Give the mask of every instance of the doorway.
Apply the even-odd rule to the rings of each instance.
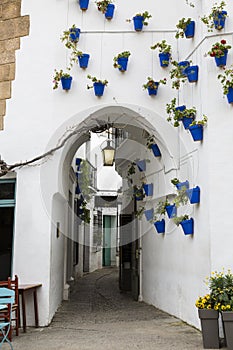
[[[0,280],[7,280],[8,277],[11,276],[12,270],[12,259],[13,243],[14,221],[15,197],[15,180],[1,180],[0,183],[0,243],[1,241],[0,248]]]

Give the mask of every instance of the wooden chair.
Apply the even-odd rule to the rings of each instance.
[[[12,279],[9,276],[7,281],[0,281],[0,287],[5,287],[14,290],[15,294],[15,300],[13,306],[12,304],[12,308],[11,327],[9,333],[9,339],[12,340],[12,332],[14,329],[17,337],[19,334],[19,302],[18,283],[18,277],[16,274],[14,279]],[[4,310],[0,310],[0,318],[4,318]]]
[[[15,300],[15,294],[14,290],[8,288],[2,287],[0,289],[0,310],[5,310],[4,312],[4,316],[3,320],[1,317],[0,322],[0,335],[1,333],[0,348],[1,348],[4,342],[7,342],[10,346],[12,350],[13,350],[13,347],[9,336],[11,328],[11,324],[12,306],[14,304]]]

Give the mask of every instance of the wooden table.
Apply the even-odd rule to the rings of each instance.
[[[19,296],[21,295],[22,305],[23,326],[23,331],[26,332],[26,308],[25,295],[28,291],[29,292],[33,293],[34,307],[35,323],[35,327],[38,327],[39,325],[38,307],[37,294],[37,289],[43,285],[40,283],[37,284],[21,284],[18,286]],[[20,313],[20,305],[19,306],[19,315]],[[19,303],[20,304],[20,300]]]

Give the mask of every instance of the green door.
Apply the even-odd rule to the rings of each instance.
[[[103,221],[103,266],[111,266],[111,216],[105,215],[104,214]]]

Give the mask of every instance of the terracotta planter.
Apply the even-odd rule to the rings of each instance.
[[[201,321],[202,336],[203,342],[203,347],[207,349],[218,349],[220,348],[219,329],[218,320],[219,316],[219,312],[217,310],[209,309],[211,310],[205,309],[198,309],[198,314]]]

